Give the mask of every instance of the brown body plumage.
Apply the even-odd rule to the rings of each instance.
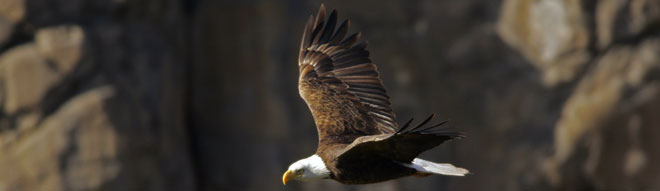
[[[376,68],[369,58],[369,52],[365,49],[367,44],[364,42],[354,45],[360,38],[359,32],[344,39],[350,23],[347,19],[335,30],[337,18],[336,11],[332,11],[327,22],[325,8],[322,4],[315,20],[311,15],[306,25],[300,47],[299,66],[299,93],[308,105],[312,113],[318,130],[319,144],[316,154],[321,157],[330,172],[330,178],[346,184],[361,184],[378,182],[415,174],[419,171],[401,164],[409,164],[418,154],[453,138],[462,137],[460,133],[437,129],[442,123],[433,126],[423,127],[434,115],[430,117],[421,124],[414,127],[410,125],[410,121],[399,129],[390,106],[390,102]]]

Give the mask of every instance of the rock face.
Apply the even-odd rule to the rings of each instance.
[[[351,18],[351,32],[362,32],[373,61],[378,67],[399,121],[423,117],[432,112],[451,120],[450,125],[467,133],[467,139],[449,142],[423,154],[421,158],[441,162],[448,162],[470,169],[474,174],[461,178],[438,176],[407,178],[370,185],[348,186],[329,181],[281,184],[281,176],[288,164],[315,153],[317,138],[312,116],[297,92],[297,52],[304,22],[309,15],[315,13],[321,1],[231,1],[13,0],[0,0],[0,190],[419,190],[639,190],[659,188],[660,170],[660,120],[657,116],[660,106],[660,0],[514,0],[492,1],[473,0],[453,1],[414,0],[329,1],[325,6],[338,10],[339,19]]]
[[[15,114],[20,110],[26,110],[30,107],[35,107],[45,94],[47,90],[53,87],[63,76],[57,74],[51,71],[46,60],[40,56],[34,43],[27,43],[12,48],[11,50],[5,52],[0,58],[1,72],[5,80],[3,80],[5,89],[4,102],[4,111],[8,114]],[[40,78],[33,78],[38,75]]]
[[[639,189],[657,186],[656,182],[651,180],[657,179],[659,168],[646,162],[658,160],[659,153],[656,147],[647,142],[652,142],[660,136],[655,130],[658,126],[654,113],[658,112],[656,103],[660,100],[657,74],[660,70],[660,42],[658,38],[649,38],[638,44],[628,45],[620,45],[605,52],[603,56],[595,61],[595,65],[578,84],[575,91],[566,102],[562,111],[562,116],[558,122],[555,131],[555,153],[550,164],[556,169],[550,169],[550,177],[556,185],[568,186],[583,185],[596,188]],[[571,162],[584,167],[578,171],[586,174],[589,179],[584,182],[572,182],[566,175],[562,175],[563,167],[567,165],[576,165]],[[585,158],[578,157],[582,154],[575,152],[585,152],[589,155]],[[587,147],[582,151],[575,151],[580,147]]]
[[[120,171],[125,171],[124,166],[119,160],[120,136],[116,130],[116,126],[112,123],[109,115],[104,111],[105,105],[115,95],[113,87],[100,87],[86,92],[73,98],[62,106],[57,112],[43,119],[41,123],[29,131],[15,132],[4,137],[14,136],[16,140],[4,142],[0,164],[4,170],[0,172],[0,177],[3,181],[2,190],[67,190],[86,190],[100,188],[107,182],[117,178]]]
[[[541,0],[537,1],[517,0],[508,0],[503,2],[498,25],[498,31],[503,40],[520,50],[526,58],[542,72],[544,83],[549,86],[573,80],[580,68],[586,63],[590,56],[588,49],[590,36],[588,22],[583,14],[583,3],[578,0]]]
[[[13,27],[20,21],[25,17],[25,11],[26,13],[25,4],[25,0],[1,0],[0,3],[0,46],[4,46],[10,40],[10,36],[12,32]]]
[[[186,55],[178,52],[185,46],[182,40],[185,33],[179,28],[183,25],[180,6],[174,1],[138,4],[116,1],[70,1],[63,3],[47,0],[39,1],[1,0],[0,5],[0,48],[0,108],[0,190],[194,190],[196,187],[185,127],[185,106],[183,65],[179,64]],[[141,14],[144,9],[168,14],[155,13]]]
[[[648,161],[657,161],[660,151],[653,145],[660,136],[656,130],[659,126],[655,116],[659,111],[656,103],[660,100],[658,92],[660,65],[660,19],[659,14],[660,1],[647,1],[643,0],[627,1],[614,0],[602,1],[533,1],[507,0],[504,4],[498,26],[500,34],[509,44],[523,52],[530,61],[544,74],[555,73],[552,68],[563,68],[560,73],[574,76],[563,80],[549,80],[553,82],[563,82],[571,91],[561,109],[561,115],[556,123],[554,131],[554,152],[544,166],[547,181],[555,188],[564,188],[634,190],[653,188],[659,186],[656,181],[660,176],[658,166]],[[542,55],[554,47],[554,43],[567,45],[558,49],[563,53],[551,57],[561,62],[546,62],[535,55]],[[542,18],[533,17],[535,11],[556,9],[556,13],[570,13],[568,14],[544,14]],[[569,61],[560,61],[566,57],[574,57],[576,53],[587,53]],[[550,30],[535,30],[539,25],[553,29]],[[549,21],[568,23],[563,25],[549,23]],[[551,43],[540,43],[550,38],[554,38]],[[556,83],[545,83],[552,88]],[[565,64],[575,65],[566,69]],[[552,36],[564,36],[559,39]]]

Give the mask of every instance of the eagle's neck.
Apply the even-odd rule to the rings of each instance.
[[[308,169],[310,173],[319,178],[327,178],[330,176],[331,172],[329,171],[321,157],[316,154],[313,155],[307,158],[303,159],[305,165]]]

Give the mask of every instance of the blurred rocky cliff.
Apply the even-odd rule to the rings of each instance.
[[[127,2],[106,0],[83,1],[35,0],[1,0],[0,5],[0,103],[2,109],[0,115],[0,190],[193,190],[195,183],[185,122],[185,68],[186,58],[185,25],[178,1]]]
[[[428,190],[522,190],[577,189],[638,190],[660,188],[660,147],[660,52],[660,0],[463,0],[355,1],[249,0],[245,1],[175,0],[145,1],[107,0],[0,0],[0,190]],[[452,163],[470,169],[474,174],[461,178],[434,176],[422,179],[412,177],[372,185],[346,186],[330,181],[281,185],[281,174],[291,162],[312,154],[316,148],[316,131],[309,111],[297,92],[297,52],[303,25],[309,15],[315,13],[321,2],[338,11],[340,19],[351,18],[351,32],[361,31],[392,100],[399,122],[433,113],[451,120],[450,125],[467,133],[467,139],[446,143],[422,155],[425,159]]]
[[[660,96],[658,91],[660,87],[660,1],[652,0],[569,0],[563,1],[541,0],[537,1],[507,0],[502,6],[497,31],[507,43],[522,53],[539,72],[544,87],[552,90],[568,89],[569,93],[560,104],[559,117],[554,123],[553,154],[544,165],[544,171],[550,184],[559,188],[568,188],[622,190],[660,189],[660,166],[652,161],[660,160],[660,117]]]

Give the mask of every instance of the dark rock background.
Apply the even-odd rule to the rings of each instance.
[[[351,32],[361,31],[392,100],[399,122],[433,113],[450,120],[450,125],[466,132],[467,139],[449,142],[423,154],[424,158],[440,162],[450,162],[470,169],[473,174],[462,178],[435,176],[422,179],[412,177],[372,185],[346,186],[333,181],[281,184],[281,175],[289,164],[315,152],[317,138],[311,115],[297,92],[297,50],[304,23],[309,15],[315,13],[322,1],[283,0],[279,1],[254,0],[240,1],[180,0],[141,1],[111,0],[0,0],[0,190],[401,190],[654,190],[660,188],[660,142],[660,32],[660,0],[501,0],[323,1],[329,9],[338,9],[340,19],[351,18]]]

